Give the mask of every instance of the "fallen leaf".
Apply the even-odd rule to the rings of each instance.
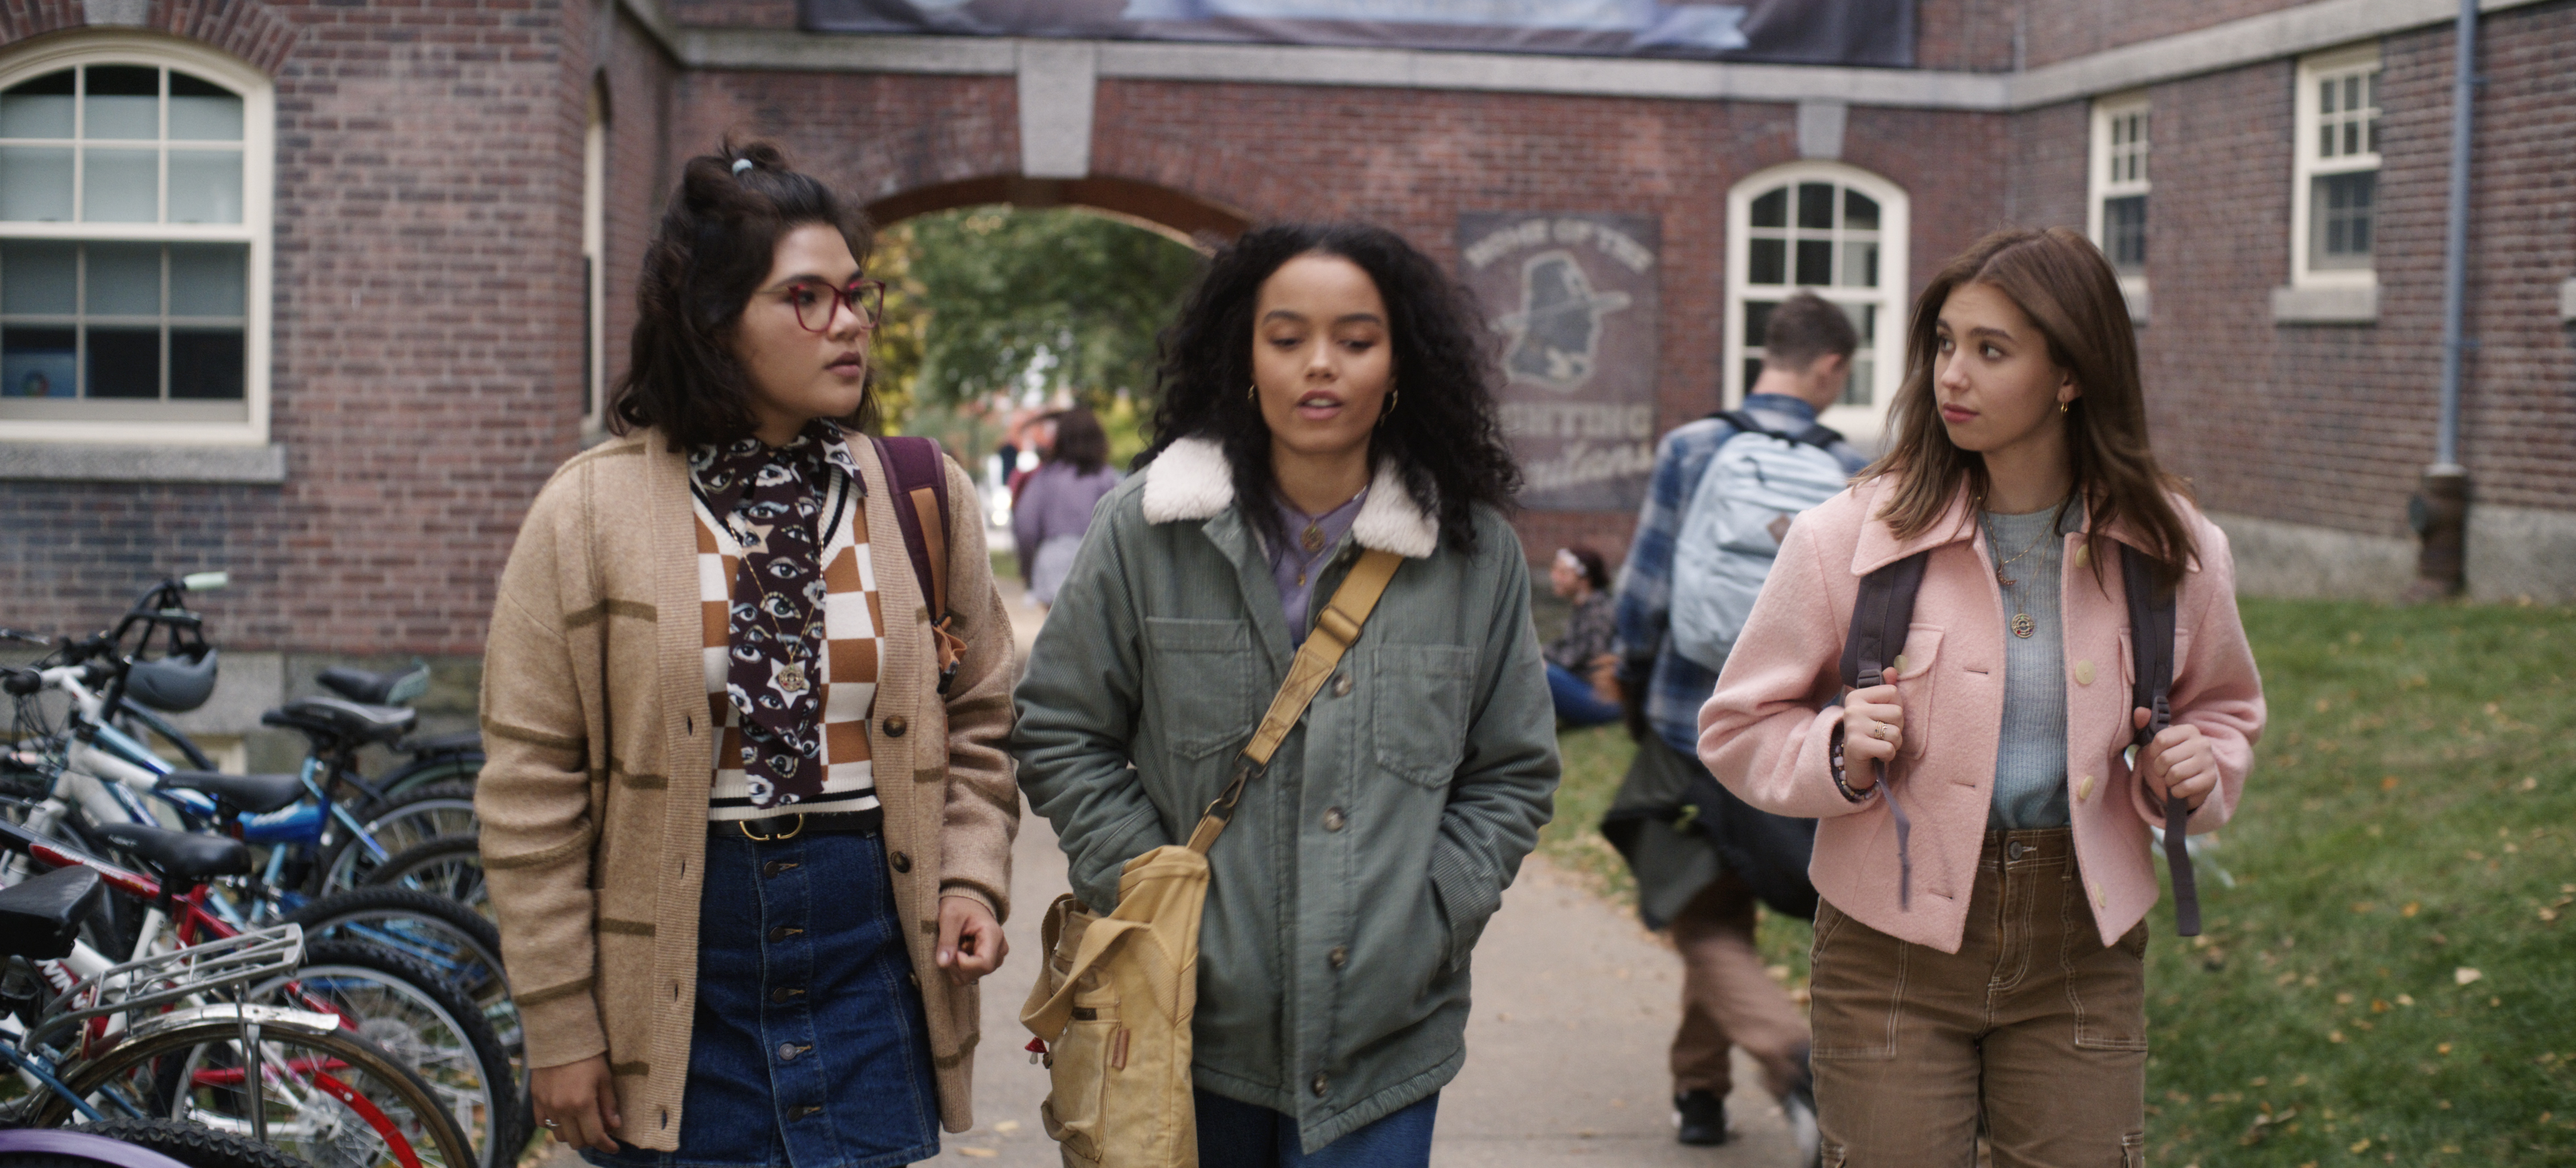
[[[2466,849],[2465,856],[2473,861],[2477,861],[2486,859],[2485,855],[2481,851],[2474,849]]]
[[[998,1158],[998,1150],[989,1148],[966,1146],[961,1146],[956,1149],[961,1155],[972,1158]]]
[[[2528,791],[2536,789],[2537,785],[2536,777],[2531,777],[2527,776],[2519,786],[2519,790]]]
[[[2400,993],[2395,1000],[2396,1004],[2402,1007],[2411,1007],[2415,1004],[2410,995]]]
[[[2295,1077],[2290,1086],[2295,1087],[2306,1085],[2309,1081],[2310,1076],[2304,1072]]]
[[[2314,704],[2314,708],[2317,712],[2322,713],[2329,711],[2331,707],[2331,700],[2326,698],[2318,698]]]
[[[2340,1044],[2346,1041],[2345,1035],[2339,1030],[2333,1030],[2328,1034],[2328,1039],[2330,1043]]]
[[[1788,965],[1769,965],[1765,970],[1766,975],[1776,982],[1786,982],[1790,976],[1792,971]]]
[[[2353,994],[2349,992],[2338,992],[2335,996],[2335,1002],[2339,1005],[2347,1005],[2352,1004],[2355,999]]]
[[[2544,922],[2553,922],[2558,919],[2558,914],[2555,909],[2548,907],[2543,907],[2538,910],[2538,918]]]
[[[1004,1120],[994,1124],[994,1129],[997,1133],[1006,1135],[1014,1133],[1020,1129],[1021,1125],[1017,1120]]]
[[[2276,985],[2287,986],[2298,980],[2299,976],[2298,972],[2294,970],[2285,972],[2276,979]]]
[[[2257,1087],[2267,1086],[2269,1081],[2267,1076],[2258,1076],[2248,1081],[2249,1085]]]
[[[2456,984],[2464,986],[2474,983],[2482,979],[2483,975],[2478,969],[2463,966],[2455,969],[2454,976]]]
[[[2382,790],[2395,790],[2400,784],[2400,777],[2393,775],[2383,776],[2380,785]]]
[[[2351,911],[2358,914],[2365,914],[2373,911],[2375,907],[2374,902],[2366,901],[2356,901],[2351,904]]]
[[[2411,918],[2417,915],[2420,910],[2420,902],[2408,902],[2401,910],[2401,915],[2407,918]]]
[[[2437,1045],[2436,1049],[2438,1054],[2446,1056],[2452,1052],[2453,1044],[2449,1042],[2444,1042]]]
[[[2371,1140],[2366,1137],[2349,1146],[2348,1151],[2357,1154],[2365,1151],[2371,1146]]]
[[[2391,1003],[2385,1000],[2374,999],[2371,1003],[2370,1008],[2375,1013],[2383,1013],[2391,1009]]]

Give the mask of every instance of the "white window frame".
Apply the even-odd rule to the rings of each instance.
[[[247,244],[245,420],[238,422],[171,422],[52,419],[0,419],[0,441],[144,444],[265,445],[269,438],[273,295],[272,248],[275,135],[273,81],[253,66],[209,46],[177,38],[127,30],[96,30],[52,36],[19,52],[0,54],[0,89],[72,66],[127,64],[170,68],[230,89],[243,98],[243,222],[237,225],[176,224],[0,223],[0,238],[82,241],[213,242]]]
[[[582,422],[585,437],[604,434],[608,415],[607,341],[606,164],[609,107],[603,81],[596,81],[588,88],[583,153],[582,235],[587,333],[584,339],[586,384],[583,390],[590,404]]]
[[[2379,72],[2382,52],[2376,42],[2307,56],[2298,62],[2294,95],[2292,220],[2291,225],[2292,286],[2299,288],[2377,288],[2375,268],[2314,269],[2311,265],[2314,178],[2327,175],[2378,171],[2382,166],[2379,152],[2366,150],[2329,159],[2321,156],[2316,132],[2323,117],[2316,92],[2321,79],[2356,71]],[[2380,215],[2379,200],[2373,199],[2374,259]],[[2384,110],[2374,107],[2373,119],[2384,117]]]
[[[2118,271],[2108,238],[2106,205],[2109,200],[2134,196],[2149,198],[2150,239],[2152,235],[2153,209],[2151,173],[2153,139],[2152,106],[2147,94],[2141,92],[2100,98],[2093,103],[2088,175],[2088,235]],[[2132,306],[2144,303],[2149,281],[2143,272],[2123,272],[2117,277]],[[2121,140],[2129,131],[2134,131],[2134,140]]]
[[[1874,448],[1904,375],[1906,318],[1910,303],[1910,197],[1904,188],[1879,175],[1839,162],[1806,160],[1769,167],[1738,182],[1727,194],[1727,264],[1722,366],[1723,401],[1732,409],[1747,393],[1742,367],[1749,344],[1742,326],[1742,305],[1756,293],[1749,280],[1751,246],[1750,207],[1755,198],[1777,188],[1805,181],[1828,182],[1857,189],[1880,206],[1878,287],[1874,289],[1790,284],[1761,286],[1762,297],[1808,290],[1835,304],[1868,304],[1876,307],[1874,367],[1870,406],[1835,405],[1822,412],[1821,423],[1844,432],[1865,448]]]

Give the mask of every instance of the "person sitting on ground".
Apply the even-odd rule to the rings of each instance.
[[[1108,439],[1092,411],[1078,405],[1050,416],[1054,442],[1045,462],[1023,485],[1013,508],[1013,525],[1022,576],[1031,602],[1043,607],[1051,604],[1090,526],[1095,506],[1121,479],[1108,464]]]
[[[1553,705],[1559,721],[1569,726],[1586,727],[1617,721],[1621,716],[1614,679],[1606,675],[1616,667],[1616,631],[1606,563],[1599,551],[1582,543],[1560,548],[1552,559],[1550,578],[1552,592],[1574,606],[1564,633],[1544,650]],[[1601,693],[1606,681],[1610,694]]]

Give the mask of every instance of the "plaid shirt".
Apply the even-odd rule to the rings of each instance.
[[[1718,674],[1672,650],[1668,638],[1675,545],[1689,504],[1718,448],[1741,431],[1725,421],[1705,417],[1674,429],[1659,442],[1652,478],[1618,583],[1616,617],[1620,646],[1622,683],[1632,687],[1645,677],[1645,711],[1652,728],[1673,748],[1695,758],[1697,751],[1697,715],[1713,691]],[[1749,395],[1741,407],[1775,430],[1794,433],[1815,423],[1817,411],[1803,400],[1778,394]],[[1848,472],[1857,473],[1869,460],[1846,442],[1831,448]]]

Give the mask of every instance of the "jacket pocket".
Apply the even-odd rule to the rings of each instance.
[[[1909,760],[1920,759],[1926,752],[1936,711],[1935,696],[1937,674],[1934,669],[1943,637],[1943,629],[1916,623],[1910,626],[1904,649],[1895,663],[1900,704],[1905,714],[1900,755]]]
[[[1386,644],[1371,651],[1371,673],[1365,680],[1372,690],[1370,739],[1377,765],[1418,785],[1436,788],[1447,786],[1463,756],[1475,662],[1474,651],[1458,646]]]
[[[1246,667],[1254,647],[1248,622],[1237,620],[1207,620],[1147,617],[1147,707],[1161,714],[1161,729],[1174,752],[1186,759],[1202,759],[1248,741],[1259,713],[1252,706],[1251,676]]]

